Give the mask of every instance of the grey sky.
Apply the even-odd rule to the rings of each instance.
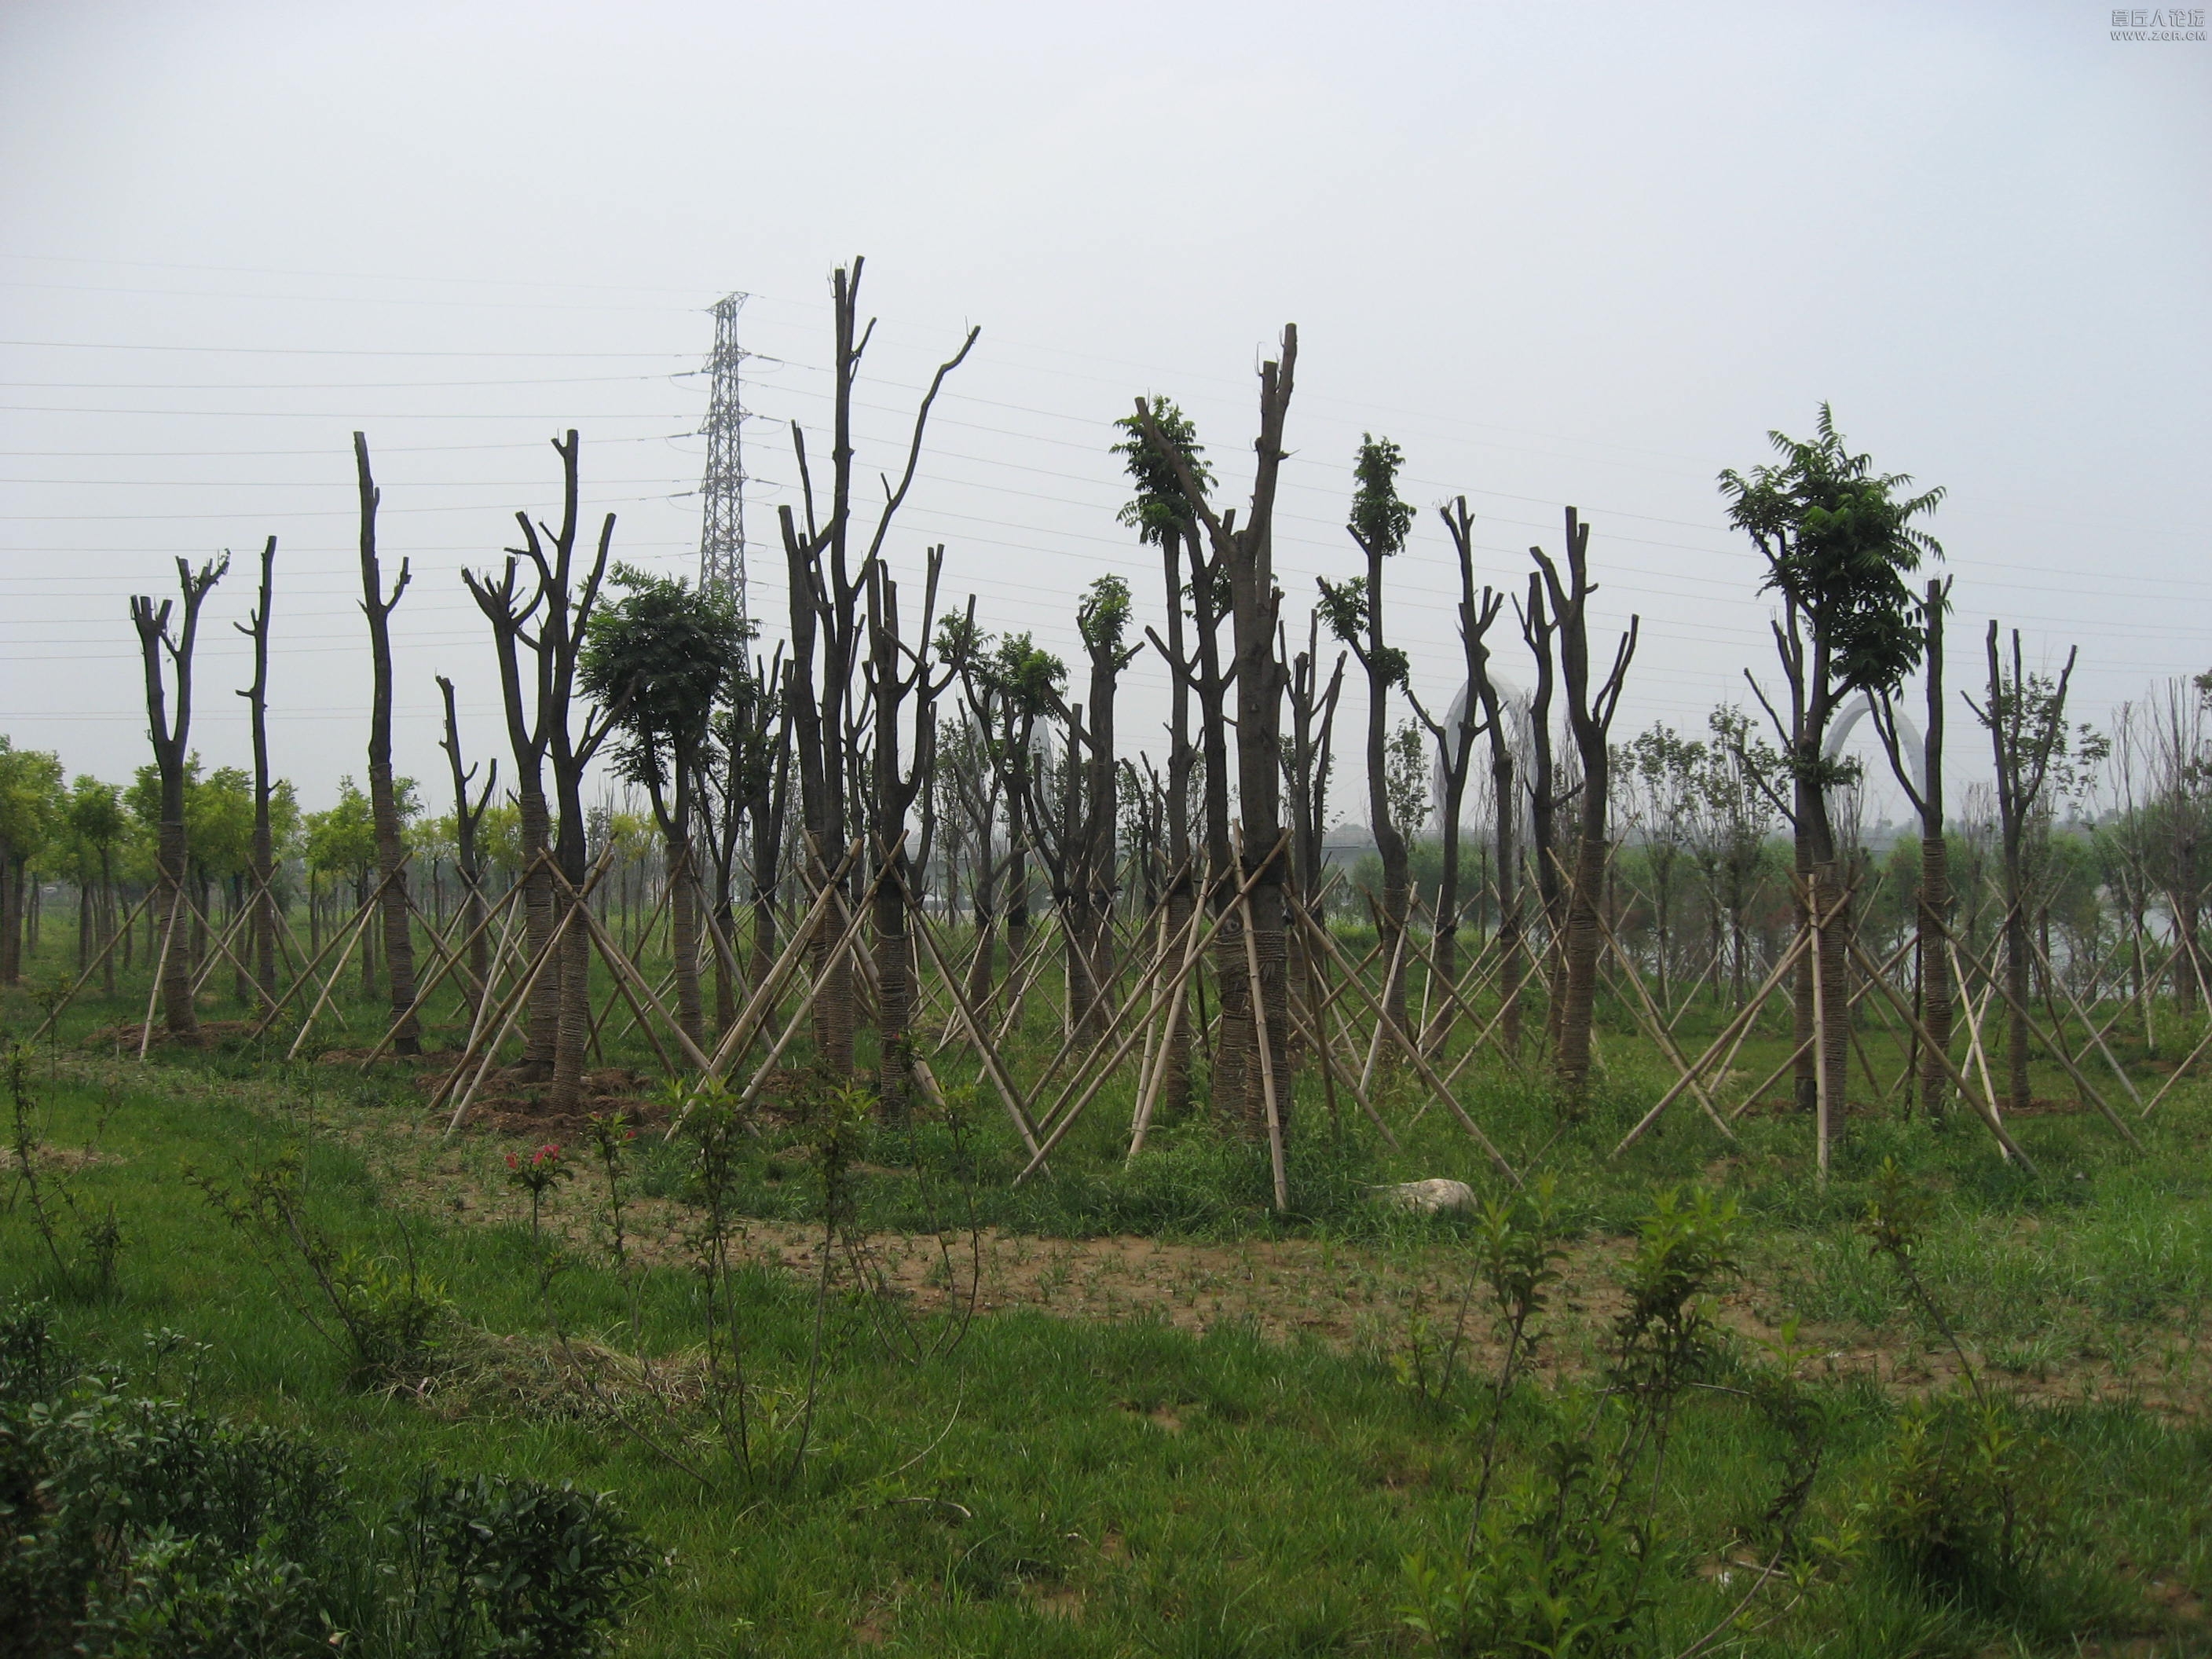
[[[173,589],[172,556],[240,555],[210,606],[196,744],[210,763],[243,763],[248,567],[265,533],[280,536],[276,760],[314,805],[362,761],[367,657],[353,559],[349,431],[368,432],[385,489],[386,561],[412,556],[416,581],[398,616],[400,766],[437,788],[435,672],[460,680],[473,748],[497,746],[489,650],[457,572],[496,560],[517,507],[550,510],[554,431],[580,427],[591,503],[618,512],[617,550],[639,563],[693,568],[704,353],[714,296],[749,289],[755,611],[781,613],[772,512],[793,472],[781,423],[823,415],[829,267],[861,252],[879,331],[862,394],[864,455],[888,467],[915,388],[971,320],[984,337],[945,402],[893,559],[945,542],[950,593],[1072,655],[1073,596],[1113,569],[1158,614],[1157,567],[1112,520],[1121,495],[1105,424],[1153,390],[1189,408],[1232,488],[1248,472],[1256,350],[1293,319],[1303,338],[1278,564],[1300,631],[1316,574],[1353,568],[1342,521],[1352,451],[1364,428],[1399,440],[1425,520],[1388,592],[1423,694],[1449,695],[1449,561],[1430,503],[1463,490],[1478,508],[1487,579],[1517,589],[1532,540],[1557,549],[1561,502],[1583,509],[1608,620],[1645,619],[1620,734],[1660,718],[1689,728],[1772,659],[1753,556],[1724,530],[1713,474],[1765,459],[1766,429],[1808,430],[1820,399],[1878,462],[1952,490],[1936,525],[1957,578],[1953,683],[1972,684],[1986,617],[2021,625],[2039,661],[2081,646],[2079,712],[2094,719],[2158,677],[2212,667],[2212,44],[2111,41],[2109,6],[1026,6],[64,5],[20,0],[0,16],[0,731],[112,777],[147,758],[125,594]],[[1158,672],[1135,669],[1124,740],[1157,748]],[[1979,732],[1953,720],[1960,764],[1983,771]]]

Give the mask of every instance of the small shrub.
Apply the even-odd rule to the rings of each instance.
[[[608,1634],[641,1591],[654,1566],[654,1553],[621,1514],[611,1494],[505,1477],[440,1478],[432,1471],[398,1518],[402,1546],[394,1645],[403,1652],[442,1659],[578,1659],[603,1650]]]
[[[173,1401],[141,1396],[122,1378],[82,1376],[52,1343],[37,1309],[0,1309],[0,1659],[284,1659],[342,1648],[386,1659],[577,1659],[599,1651],[651,1573],[654,1554],[605,1495],[524,1479],[423,1477],[390,1527],[370,1527],[354,1508],[335,1455],[301,1435],[208,1417]],[[173,1334],[159,1334],[149,1347],[173,1348]]]
[[[350,1516],[337,1460],[309,1442],[266,1427],[235,1425],[201,1416],[173,1402],[132,1398],[113,1384],[94,1385],[77,1400],[52,1399],[0,1409],[0,1444],[8,1470],[0,1481],[0,1602],[20,1609],[14,1637],[0,1636],[0,1655],[61,1654],[276,1656],[319,1650],[328,1637],[321,1612],[346,1570],[339,1537]]]
[[[2025,1424],[2011,1401],[1955,1393],[1908,1405],[1889,1441],[1863,1520],[1868,1536],[1914,1582],[1939,1594],[1989,1606],[2019,1601],[2033,1594],[2042,1563],[2055,1540],[2061,1506],[2056,1448],[2049,1437]]]
[[[306,1292],[296,1298],[311,1325],[347,1356],[349,1380],[362,1385],[403,1383],[422,1376],[433,1367],[439,1335],[452,1310],[442,1285],[421,1272],[409,1244],[398,1260],[343,1245],[308,1214],[298,1159],[289,1156],[249,1175],[242,1194],[234,1194],[207,1177],[191,1176],[215,1207],[257,1246],[280,1276],[305,1278]]]

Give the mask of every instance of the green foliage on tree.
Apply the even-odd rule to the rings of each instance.
[[[16,748],[6,736],[0,734],[0,845],[8,858],[27,860],[36,858],[60,834],[66,822],[62,765],[57,755],[48,751]]]
[[[1093,653],[1122,653],[1122,642],[1131,616],[1131,595],[1127,582],[1118,575],[1109,574],[1094,580],[1079,604],[1077,617],[1079,634],[1085,647]]]
[[[612,577],[618,599],[600,607],[591,619],[579,667],[580,687],[609,709],[623,738],[617,757],[619,774],[651,791],[658,813],[669,816],[665,795],[675,770],[692,775],[706,758],[714,712],[732,680],[743,674],[750,629],[727,598],[715,590],[695,590],[685,581],[618,564]]]
[[[310,868],[322,873],[347,875],[362,884],[377,859],[373,813],[369,799],[349,775],[340,780],[337,802],[325,811],[308,814],[305,821],[304,855]],[[403,823],[412,823],[421,810],[415,781],[403,778],[394,780],[395,799]]]
[[[1807,618],[1828,684],[1814,689],[1838,698],[1854,690],[1893,690],[1920,660],[1925,636],[1916,613],[1918,596],[1906,581],[1925,556],[1942,557],[1942,549],[1913,521],[1932,512],[1945,496],[1941,487],[1911,495],[1911,475],[1877,473],[1868,454],[1852,454],[1823,403],[1814,439],[1802,441],[1774,430],[1767,435],[1782,459],[1743,474],[1728,468],[1719,477],[1732,524],[1748,533],[1769,564],[1762,591],[1778,592]]]
[[[1387,754],[1386,789],[1392,820],[1401,835],[1411,839],[1425,826],[1431,806],[1431,762],[1423,729],[1411,720],[1402,723],[1391,736]]]
[[[1029,631],[1001,636],[982,667],[991,686],[1015,708],[1030,718],[1046,713],[1056,707],[1067,672],[1063,660],[1036,646]]]
[[[1414,520],[1414,507],[1399,497],[1395,484],[1404,459],[1401,447],[1393,441],[1364,433],[1354,462],[1355,491],[1347,528],[1363,549],[1388,556],[1402,551]]]
[[[1127,435],[1109,451],[1124,458],[1126,468],[1138,494],[1117,513],[1118,522],[1137,530],[1142,542],[1158,544],[1196,521],[1196,510],[1184,492],[1175,469],[1145,435],[1143,422],[1134,414],[1121,417],[1115,425]],[[1202,490],[1212,482],[1213,475],[1197,440],[1194,423],[1171,401],[1158,399],[1152,405],[1155,428],[1182,459]]]

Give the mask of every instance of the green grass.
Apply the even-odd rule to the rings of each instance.
[[[1474,1388],[1440,1402],[1405,1387],[1383,1353],[1269,1340],[1231,1322],[1196,1335],[1151,1319],[1084,1322],[1021,1310],[981,1316],[949,1355],[912,1366],[889,1353],[857,1294],[830,1298],[817,1451],[795,1484],[694,1481],[579,1400],[467,1408],[347,1387],[343,1361],[301,1315],[295,1285],[214,1211],[191,1176],[225,1182],[297,1152],[316,1215],[362,1249],[415,1255],[468,1326],[544,1349],[550,1320],[521,1226],[454,1223],[436,1193],[501,1204],[507,1139],[472,1134],[446,1148],[406,1132],[420,1096],[401,1070],[278,1066],[254,1052],[157,1053],[145,1069],[72,1046],[84,1030],[138,1006],[75,1012],[56,1058],[31,1066],[46,1139],[103,1154],[72,1176],[81,1204],[115,1207],[125,1243],[112,1295],[57,1281],[20,1197],[0,1221],[0,1294],[52,1299],[63,1340],[86,1356],[134,1364],[147,1331],[167,1327],[207,1347],[196,1387],[208,1408],[312,1434],[339,1449],[365,1499],[396,1500],[423,1467],[527,1474],[612,1489],[672,1561],[623,1640],[635,1655],[903,1653],[1282,1655],[1407,1650],[1405,1557],[1452,1558],[1464,1534],[1481,1451]],[[2194,1370],[2212,1261],[2211,1109],[2196,1085],[2177,1089],[2131,1152],[2094,1116],[2038,1115],[2017,1126],[2040,1176],[2005,1166],[1972,1120],[1854,1119],[1826,1184],[1810,1176],[1809,1126],[1794,1116],[1749,1115],[1729,1146],[1687,1102],[1623,1159],[1605,1156],[1669,1076],[1624,1030],[1602,1038],[1608,1070],[1586,1121],[1562,1133],[1543,1089],[1498,1064],[1477,1066],[1460,1094],[1515,1164],[1555,1176],[1573,1231],[1596,1242],[1629,1232],[1662,1187],[1701,1182],[1727,1190],[1743,1210],[1747,1285],[1757,1303],[1862,1343],[1925,1352],[1938,1340],[1853,1231],[1886,1158],[1936,1196],[1921,1270],[1996,1385],[2036,1385],[2031,1420],[2057,1440],[2064,1536],[2036,1595],[1989,1607],[1929,1593],[1868,1550],[1824,1567],[1794,1612],[1749,1640],[1748,1652],[1867,1655],[2113,1650],[2182,1654],[2209,1639],[2193,1599],[2212,1595],[2212,1387]],[[973,1104],[974,1213],[988,1226],[1054,1239],[1135,1231],[1192,1242],[1319,1239],[1346,1278],[1388,1262],[1466,1272],[1473,1222],[1401,1218],[1369,1200],[1371,1184],[1443,1174],[1499,1194],[1502,1178],[1440,1109],[1407,1127],[1426,1091],[1394,1073],[1380,1094],[1406,1145],[1393,1153],[1356,1115],[1338,1126],[1302,1093],[1288,1217],[1271,1213],[1265,1153],[1199,1121],[1163,1126],[1144,1158],[1125,1163],[1129,1085],[1109,1085],[1041,1177],[1012,1187],[1022,1158],[987,1089]],[[1650,1652],[1675,1653],[1713,1626],[1741,1593],[1711,1576],[1775,1495],[1780,1441],[1740,1395],[1692,1396],[1662,1486]],[[944,1124],[864,1130],[853,1219],[866,1231],[934,1231],[968,1213]],[[1899,1394],[1814,1364],[1807,1374],[1832,1428],[1805,1531],[1839,1538],[1876,1490]],[[810,1285],[762,1272],[739,1280],[750,1360],[771,1390],[802,1387],[814,1325]],[[822,1194],[790,1130],[744,1152],[736,1191],[747,1214],[789,1224],[818,1223]],[[583,1252],[554,1280],[550,1310],[566,1331],[626,1343],[627,1297],[603,1257]],[[648,1274],[640,1308],[645,1348],[680,1356],[702,1340],[695,1278],[669,1267]],[[1547,1384],[1526,1384],[1511,1406],[1509,1467],[1560,1409]],[[674,1200],[688,1190],[683,1150],[641,1141],[641,1186]],[[1033,1070],[1052,1038],[1037,1022],[1018,1063]],[[949,1052],[939,1071],[957,1089],[973,1071]]]

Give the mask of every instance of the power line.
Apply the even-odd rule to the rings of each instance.
[[[0,347],[33,349],[268,356],[344,356],[556,360],[635,360],[647,358],[688,361],[692,354],[670,351],[514,351],[447,349],[422,349],[386,348],[311,348],[14,339],[0,341]]]

